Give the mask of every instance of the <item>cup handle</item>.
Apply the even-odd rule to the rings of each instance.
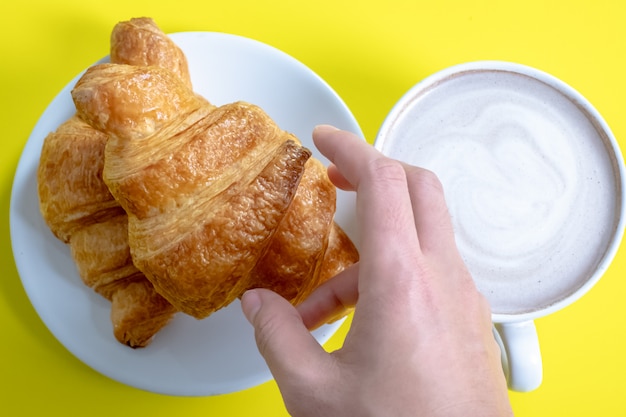
[[[500,347],[502,354],[502,363],[509,389],[520,392],[527,392],[532,391],[540,386],[543,378],[542,361],[536,328],[533,320],[509,323],[496,323],[494,326],[494,336]]]

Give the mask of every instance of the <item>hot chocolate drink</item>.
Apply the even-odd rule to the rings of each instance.
[[[616,159],[609,140],[593,115],[573,99],[542,80],[512,71],[492,69],[452,73],[432,84],[419,85],[408,94],[401,108],[392,113],[381,130],[376,145],[386,155],[434,171],[442,181],[455,229],[458,247],[480,290],[488,299],[495,314],[520,314],[546,308],[575,292],[588,281],[604,258],[617,228],[622,194]]]

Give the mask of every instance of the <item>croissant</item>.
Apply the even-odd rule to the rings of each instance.
[[[335,190],[324,168],[294,136],[280,129],[260,107],[244,102],[231,103],[217,108],[200,99],[172,72],[159,68],[128,65],[102,64],[89,68],[71,92],[79,115],[95,128],[109,135],[105,153],[104,182],[128,215],[129,244],[134,263],[154,285],[155,289],[179,310],[197,318],[202,318],[227,305],[249,288],[263,286],[277,291],[294,303],[301,301],[319,284],[358,260],[358,254],[352,242],[334,222]]]
[[[132,347],[147,346],[157,332],[170,321],[176,312],[175,308],[154,290],[153,286],[133,264],[128,243],[128,222],[126,213],[112,195],[102,179],[105,146],[108,136],[87,124],[78,116],[74,115],[45,138],[38,168],[38,192],[42,216],[55,236],[70,246],[71,253],[82,281],[99,294],[111,301],[111,318],[114,336],[119,341]],[[182,81],[190,85],[186,59],[180,49],[148,18],[139,18],[117,24],[111,34],[111,62],[131,62],[136,65],[156,65],[175,71]]]

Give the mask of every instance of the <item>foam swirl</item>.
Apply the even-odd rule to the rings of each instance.
[[[436,171],[441,172],[441,180],[446,186],[447,194],[455,197],[449,199],[450,210],[454,214],[459,241],[467,251],[479,252],[483,258],[492,257],[498,260],[483,259],[485,264],[530,262],[538,251],[554,250],[559,236],[567,226],[567,214],[575,206],[581,185],[576,159],[569,148],[567,136],[540,113],[519,105],[508,103],[493,103],[480,110],[473,122],[461,128],[452,128],[432,137],[433,149],[429,163]]]

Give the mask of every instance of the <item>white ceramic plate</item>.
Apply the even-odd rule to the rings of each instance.
[[[190,396],[214,395],[245,389],[269,380],[271,375],[256,347],[252,329],[243,316],[238,301],[201,322],[179,313],[174,321],[161,331],[147,348],[134,350],[120,344],[113,336],[109,318],[110,304],[84,285],[78,276],[67,246],[53,237],[40,215],[36,186],[36,174],[41,148],[45,136],[74,113],[70,92],[79,75],[63,89],[44,112],[34,129],[24,149],[15,175],[10,208],[10,226],[15,261],[25,290],[36,311],[49,329],[68,350],[87,365],[110,378],[141,389],[164,394]],[[183,49],[188,58],[195,90],[217,105],[242,100],[259,105],[284,129],[294,133],[321,159],[311,142],[311,131],[316,124],[327,123],[362,135],[357,122],[345,104],[327,84],[309,69],[291,57],[262,43],[233,35],[205,32],[187,32],[172,35],[172,39]],[[339,192],[336,220],[353,239],[357,238],[353,220],[354,200],[353,195]],[[313,335],[323,344],[339,328],[340,322],[317,329]]]

